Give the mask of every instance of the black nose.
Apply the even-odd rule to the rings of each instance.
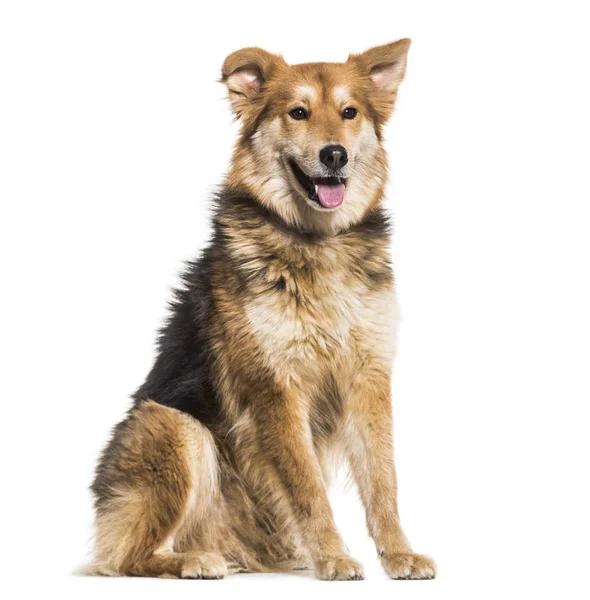
[[[320,161],[327,167],[332,170],[336,170],[345,166],[348,161],[348,157],[346,149],[340,145],[329,145],[320,150]]]

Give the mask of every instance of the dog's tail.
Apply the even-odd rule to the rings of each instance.
[[[122,575],[106,563],[98,561],[94,561],[80,566],[74,569],[73,574],[77,576],[101,576],[118,577]]]

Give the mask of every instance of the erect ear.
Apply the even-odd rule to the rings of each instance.
[[[359,63],[364,71],[368,76],[376,90],[386,92],[394,92],[402,81],[406,70],[406,64],[408,57],[408,51],[413,40],[407,38],[382,46],[377,46],[366,51],[351,58]]]
[[[361,68],[369,78],[375,90],[394,93],[404,77],[408,52],[411,44],[411,40],[406,38],[389,44],[372,48],[359,55],[352,55],[349,60],[353,60],[358,63]]]
[[[246,48],[235,52],[228,56],[223,64],[221,81],[226,84],[233,111],[239,118],[259,94],[263,86],[273,71],[281,63],[285,64],[282,58],[259,48]]]
[[[375,122],[377,133],[380,137],[381,127],[391,115],[396,99],[398,87],[404,77],[408,51],[411,44],[411,39],[403,39],[393,43],[372,48],[361,54],[350,56],[348,60],[356,64],[362,75],[368,78],[368,89],[370,102],[375,112],[376,117]]]

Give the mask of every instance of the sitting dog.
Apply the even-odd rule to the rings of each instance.
[[[288,65],[281,57],[257,48],[240,49],[225,60],[221,74],[241,130],[228,175],[216,199],[211,243],[198,260],[188,265],[160,337],[157,358],[125,419],[117,425],[99,463],[92,487],[96,512],[96,546],[93,572],[102,574],[215,579],[230,573],[313,568],[318,578],[329,580],[363,579],[363,567],[351,557],[336,527],[327,494],[328,464],[336,454],[346,459],[359,490],[369,529],[385,572],[393,579],[433,579],[436,570],[430,558],[413,553],[399,523],[393,450],[390,384],[396,332],[396,306],[389,254],[390,230],[381,205],[387,178],[387,161],[381,132],[392,112],[411,40],[405,39],[350,56],[346,62]]]

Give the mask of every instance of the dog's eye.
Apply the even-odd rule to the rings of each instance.
[[[342,113],[342,117],[346,119],[353,119],[356,117],[358,110],[352,107],[346,107]]]
[[[298,107],[290,111],[289,115],[294,119],[297,120],[303,120],[308,118],[308,114],[306,110],[302,107]]]

